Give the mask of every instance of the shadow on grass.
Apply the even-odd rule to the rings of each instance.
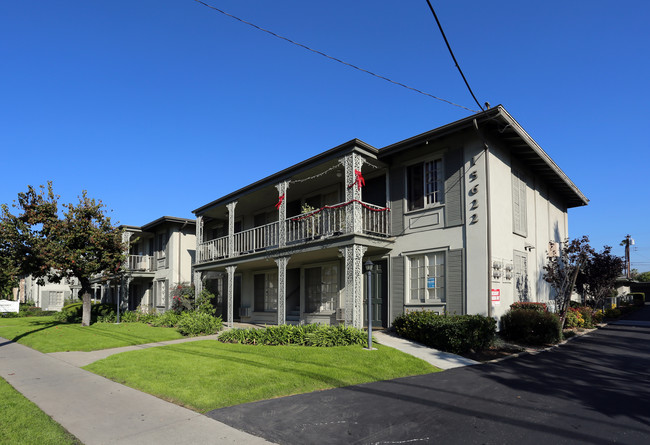
[[[332,376],[328,369],[332,367],[361,377],[366,381],[378,381],[377,375],[364,370],[361,365],[344,367],[336,363],[337,357],[332,350],[330,361],[306,360],[297,359],[297,356],[280,359],[276,356],[260,353],[259,346],[245,345],[240,346],[249,347],[251,351],[236,350],[232,348],[215,350],[214,352],[203,352],[196,349],[203,346],[194,344],[194,348],[189,346],[169,345],[160,348],[161,351],[169,351],[182,356],[192,356],[246,366],[262,370],[272,370],[277,372],[297,375],[304,379],[308,379],[332,387],[340,387],[355,384]],[[304,369],[304,365],[323,368],[322,372]],[[155,354],[158,348],[147,350]],[[366,354],[360,347],[359,354]],[[273,346],[273,348],[281,348],[281,346]]]
[[[18,342],[22,339],[28,336],[37,332],[43,331],[62,324],[63,323],[57,322],[52,321],[50,322],[35,322],[31,324],[38,325],[43,325],[42,327],[28,331],[22,333],[15,336],[11,339],[14,342]]]

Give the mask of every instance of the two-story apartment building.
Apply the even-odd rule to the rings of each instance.
[[[195,233],[195,221],[191,219],[164,216],[140,227],[125,225],[121,226],[124,230],[124,240],[129,246],[129,252],[123,274],[104,280],[97,278],[93,283],[94,297],[103,302],[117,303],[118,296],[127,309],[134,310],[140,307],[146,310],[164,311],[170,308],[170,287],[177,284],[192,282],[192,264],[194,260],[196,244]]]
[[[281,324],[291,322],[344,323],[360,327],[364,324],[363,263],[370,259],[383,270],[379,298],[373,300],[375,324],[386,326],[403,311],[423,309],[449,313],[501,316],[513,301],[550,301],[553,295],[541,276],[550,240],[557,243],[568,236],[567,209],[588,204],[586,197],[501,105],[378,150],[357,139],[343,144],[229,194],[196,209],[196,241],[195,286],[207,286],[220,296],[224,319]]]
[[[65,302],[76,298],[81,287],[77,279],[72,278],[68,279],[64,279],[58,283],[54,283],[45,279],[42,285],[37,282],[39,281],[30,275],[21,278],[18,287],[14,289],[15,297],[22,303],[29,302],[33,302],[36,306],[49,311],[59,311],[63,307]]]

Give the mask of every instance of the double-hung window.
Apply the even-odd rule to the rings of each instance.
[[[409,281],[408,298],[410,303],[443,303],[446,301],[445,294],[445,252],[433,252],[425,254],[408,256],[408,265]]]
[[[412,210],[421,209],[439,203],[443,203],[442,159],[438,159],[418,163],[407,167],[407,184],[408,210]]]

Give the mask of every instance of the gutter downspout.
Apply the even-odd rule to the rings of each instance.
[[[491,230],[491,215],[490,192],[489,161],[489,156],[490,154],[489,147],[479,128],[476,118],[474,118],[473,121],[474,126],[484,146],[486,178],[486,220],[487,242],[487,279],[488,283],[487,296],[487,309],[488,317],[492,318],[492,301],[491,297],[492,283],[492,267],[491,263],[492,253]]]

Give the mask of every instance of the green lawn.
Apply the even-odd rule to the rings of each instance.
[[[0,377],[0,415],[2,419],[0,423],[0,444],[30,444],[39,445],[50,444],[54,445],[67,444],[81,444],[78,440],[42,411],[34,404],[17,391],[8,383]]]
[[[183,338],[174,328],[161,328],[153,327],[140,323],[125,323],[121,324],[97,323],[87,327],[83,327],[78,324],[69,324],[57,322],[50,316],[38,317],[0,318],[0,336],[46,353],[64,351],[88,351],[119,347]]]
[[[153,348],[117,354],[83,368],[116,381],[200,412],[238,404],[277,397],[400,377],[440,371],[426,362],[388,347],[377,345],[378,351],[366,351],[360,346],[352,346],[327,348],[292,346],[261,346],[228,344],[207,340]]]

